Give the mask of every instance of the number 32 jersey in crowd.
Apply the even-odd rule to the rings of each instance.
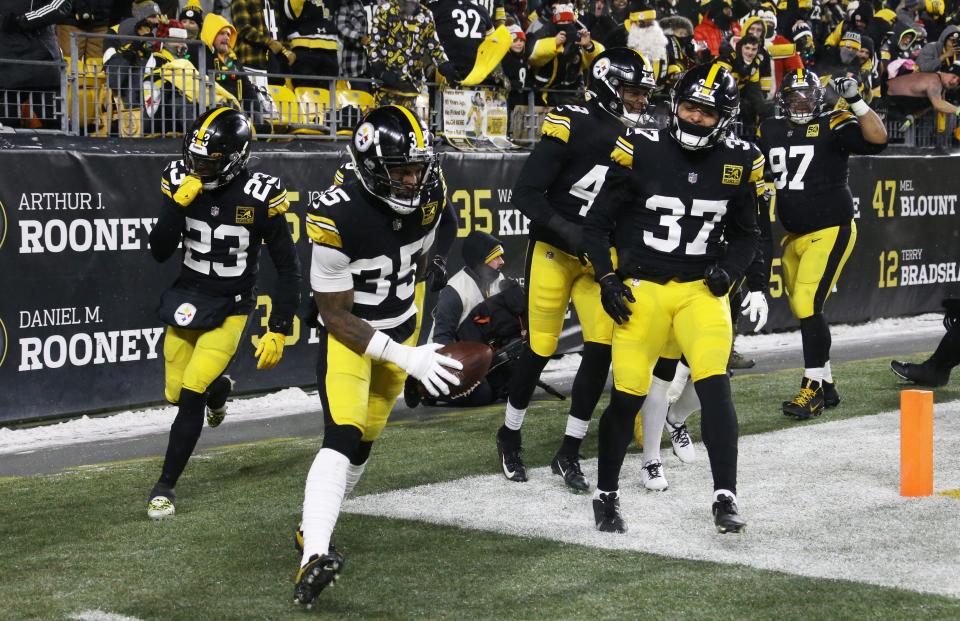
[[[240,297],[237,313],[252,310],[259,263],[260,248],[265,242],[279,275],[274,302],[274,313],[278,316],[294,313],[297,301],[288,302],[298,295],[299,264],[289,227],[284,214],[289,207],[287,192],[278,178],[262,173],[243,170],[230,182],[216,189],[201,191],[188,207],[181,207],[171,199],[188,173],[181,159],[168,164],[161,176],[161,191],[168,198],[151,238],[151,244],[155,254],[172,254],[183,237],[183,260],[177,286],[201,291],[209,295]],[[278,301],[284,308],[277,312]]]
[[[830,227],[848,224],[853,217],[853,201],[848,185],[848,158],[850,154],[876,154],[886,147],[869,143],[863,138],[858,119],[848,111],[836,110],[821,115],[806,125],[794,125],[785,118],[766,119],[759,127],[757,143],[766,157],[768,166],[773,175],[776,189],[776,208],[785,229],[790,233],[803,234]]]
[[[401,216],[366,191],[357,180],[352,179],[339,186],[333,186],[313,200],[306,217],[307,231],[313,243],[311,275],[312,290],[318,292],[339,292],[353,290],[354,304],[351,312],[377,329],[385,330],[397,327],[418,312],[414,300],[415,279],[418,259],[431,248],[445,205],[443,183],[422,194],[420,208]]]

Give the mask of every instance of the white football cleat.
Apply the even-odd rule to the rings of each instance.
[[[641,481],[645,488],[650,491],[665,491],[668,487],[667,481],[663,473],[662,462],[659,460],[651,460],[644,463],[641,472]]]
[[[686,424],[682,423],[675,425],[667,419],[666,424],[669,431],[674,453],[682,463],[691,463],[696,461],[696,451],[691,438],[688,432]]]
[[[175,516],[175,508],[173,500],[165,496],[156,496],[151,498],[148,504],[147,513],[149,518],[155,520],[159,520]]]

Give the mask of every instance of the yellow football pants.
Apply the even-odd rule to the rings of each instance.
[[[227,317],[222,325],[215,329],[204,331],[167,326],[164,341],[165,379],[165,398],[171,403],[176,404],[179,400],[181,389],[185,388],[198,393],[204,393],[212,381],[222,374],[236,351],[243,334],[248,315],[235,315]]]
[[[832,291],[855,245],[857,234],[856,225],[852,220],[849,226],[837,226],[819,230],[803,235],[787,235],[783,240],[784,251],[782,259],[785,281],[785,286],[789,299],[791,310],[796,318],[804,319],[823,311],[824,305]]]
[[[636,301],[628,304],[632,314],[629,321],[621,325],[614,325],[612,343],[612,358],[615,389],[629,394],[645,396],[649,389],[653,369],[659,357],[674,348],[669,344],[672,337],[689,364],[693,381],[725,373],[732,345],[732,329],[728,298],[714,296],[703,281],[657,283],[635,279],[626,279],[625,283],[631,290]]]
[[[582,329],[584,342],[610,344],[614,322],[604,310],[600,301],[599,285],[595,281],[593,267],[582,265],[578,258],[566,253],[547,243],[538,241],[529,249],[527,281],[528,292],[529,340],[532,351],[539,356],[548,357],[555,353],[570,300],[572,299]]]

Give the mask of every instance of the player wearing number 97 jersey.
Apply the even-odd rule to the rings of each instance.
[[[566,484],[579,492],[590,488],[579,466],[579,448],[609,373],[612,323],[601,307],[593,267],[582,257],[581,230],[583,221],[603,183],[610,163],[609,154],[625,127],[639,124],[649,95],[656,84],[651,66],[643,56],[628,48],[612,48],[598,55],[590,69],[590,90],[594,97],[579,105],[565,105],[552,109],[543,123],[542,136],[522,169],[513,192],[513,204],[531,220],[526,263],[526,281],[528,292],[529,341],[511,381],[504,425],[497,432],[497,446],[505,478],[521,482],[528,480],[521,457],[521,424],[541,371],[556,349],[568,306],[572,299],[583,332],[584,350],[572,391],[571,407],[562,444],[552,463],[553,472],[562,476]]]
[[[295,598],[301,603],[311,605],[322,589],[338,575],[344,558],[329,545],[342,501],[361,477],[374,442],[379,436],[408,373],[435,394],[450,392],[446,379],[458,383],[449,370],[462,368],[459,362],[436,353],[439,345],[416,347],[412,337],[418,309],[414,302],[416,274],[434,240],[446,206],[438,159],[431,146],[429,134],[413,112],[401,106],[384,106],[367,113],[355,130],[349,150],[356,170],[341,186],[334,186],[314,200],[306,217],[307,230],[312,242],[311,285],[319,314],[318,392],[323,405],[324,439],[306,480],[302,525],[303,555],[295,581]]]
[[[619,512],[619,472],[634,429],[635,418],[650,387],[653,368],[666,344],[673,338],[688,361],[702,408],[702,430],[714,478],[716,525],[721,532],[743,529],[736,507],[737,422],[726,368],[733,340],[727,291],[752,262],[758,243],[756,185],[763,177],[763,157],[753,144],[725,137],[728,125],[738,114],[739,96],[735,78],[719,65],[703,65],[681,75],[671,92],[670,127],[659,131],[635,130],[628,137],[619,139],[611,157],[614,163],[584,225],[584,243],[600,284],[602,304],[616,322],[612,338],[614,391],[599,424],[598,481],[594,502],[596,525],[601,531],[623,532],[627,529]],[[610,258],[611,236],[619,259],[616,272]]]
[[[848,101],[850,109],[822,112],[824,90],[817,75],[805,68],[785,75],[778,96],[779,118],[764,120],[758,131],[758,143],[766,157],[774,177],[777,212],[788,234],[783,241],[784,280],[792,313],[800,320],[805,369],[800,391],[792,400],[783,402],[783,414],[802,419],[818,416],[824,408],[837,405],[840,400],[829,364],[830,332],[823,312],[825,303],[854,247],[857,233],[853,217],[853,201],[848,185],[848,158],[850,154],[876,154],[886,147],[886,132],[880,119],[858,95],[856,82],[842,77],[836,81],[837,89]]]
[[[174,488],[201,434],[205,405],[210,426],[219,425],[232,382],[223,374],[239,346],[250,311],[254,308],[260,248],[265,244],[278,273],[266,335],[261,336],[256,354],[259,368],[271,368],[277,364],[299,300],[300,265],[285,214],[289,206],[286,191],[278,178],[246,170],[252,133],[249,121],[240,113],[228,108],[217,108],[203,114],[184,138],[184,159],[169,163],[161,176],[161,191],[166,198],[150,237],[150,249],[157,261],[167,261],[183,242],[182,266],[178,278],[164,294],[158,314],[167,325],[164,342],[166,400],[178,405],[160,478],[150,495],[148,514],[155,519],[174,515]]]

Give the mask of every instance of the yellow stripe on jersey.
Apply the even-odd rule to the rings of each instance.
[[[288,198],[288,194],[287,190],[283,190],[282,192],[268,201],[268,217],[273,217],[277,215],[285,213],[289,208],[290,204]]]
[[[197,133],[195,144],[199,146],[203,144],[203,138],[205,135],[207,130],[215,118],[232,108],[223,107],[213,112],[203,123]]]
[[[541,131],[542,135],[554,137],[565,143],[569,142],[570,132],[570,119],[553,113],[548,113],[544,120]]]
[[[338,169],[335,174],[333,184],[337,186],[344,184],[344,176],[342,172]]]
[[[613,161],[628,169],[632,169],[633,163],[633,147],[624,137],[618,137],[613,151],[610,156]]]
[[[420,124],[415,115],[407,108],[399,105],[394,105],[393,107],[397,108],[406,116],[412,127],[415,137],[416,143],[416,147],[421,149],[425,147],[424,138]]]
[[[343,247],[342,239],[336,227],[330,219],[311,214],[307,214],[306,218],[307,232],[311,240],[324,245],[339,249]]]
[[[855,122],[855,116],[847,111],[841,111],[831,116],[829,123],[830,130],[834,130],[847,124],[850,122]]]
[[[749,181],[755,184],[757,197],[763,195],[765,188],[765,184],[763,180],[765,159],[761,153],[753,163]]]
[[[168,186],[161,184],[161,190],[163,194],[164,194],[172,199],[173,195],[170,190]]]

